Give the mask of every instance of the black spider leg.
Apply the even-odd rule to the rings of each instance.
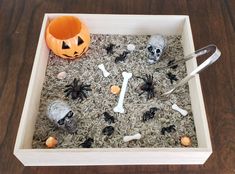
[[[148,91],[147,94],[147,99],[150,99],[154,97],[154,93],[152,91]]]
[[[151,97],[150,96],[150,92],[147,92],[147,99],[148,101]]]
[[[139,96],[140,96],[147,91],[144,91],[140,93]]]
[[[153,75],[148,75],[148,77],[146,73],[146,77],[147,76],[150,81],[151,79],[150,83],[151,81],[151,89],[152,88],[150,92],[149,93],[149,98],[147,99],[150,99],[154,97],[155,96],[154,92],[154,87],[153,80]]]
[[[64,90],[65,93],[70,92],[74,89],[72,87],[68,87],[68,88]]]
[[[87,94],[82,90],[88,91],[92,91],[90,87],[92,85],[83,85],[82,83],[81,90],[82,91],[80,91],[83,96],[83,97],[87,98]]]
[[[150,98],[156,97],[155,96],[154,90],[150,92]]]
[[[170,127],[171,131],[176,131],[175,126],[176,125],[171,125]]]
[[[75,78],[73,82],[73,86],[76,87],[78,86],[78,80]]]
[[[64,86],[67,88],[68,87],[74,87],[70,84]]]
[[[68,97],[73,91],[73,89],[71,88],[66,89],[64,92],[67,94],[64,96]]]
[[[165,135],[166,128],[164,126],[161,130],[161,134],[164,135]]]
[[[151,84],[154,85],[153,79],[153,75],[149,75],[149,77],[151,80]]]
[[[92,91],[92,89],[90,88],[84,88],[84,90],[88,91]]]
[[[83,85],[82,88],[83,89],[87,91],[92,91],[91,87],[90,89],[91,85]]]
[[[138,76],[134,76],[137,78],[141,79],[145,82],[147,83],[147,80],[145,78]]]
[[[87,98],[87,96],[85,92],[81,90],[82,91],[80,91],[82,96],[86,98]]]
[[[84,92],[82,91],[83,89],[82,90],[83,83],[83,81],[78,87],[78,83],[76,83],[76,87],[74,87],[78,89],[76,89],[77,95],[76,99],[77,98],[79,98],[79,102],[82,102],[84,99]],[[85,98],[86,98],[86,97],[85,96]]]
[[[146,74],[147,79],[152,81],[153,80],[153,76],[152,76],[148,74]]]
[[[137,78],[142,79],[146,84],[147,82],[148,81],[144,78],[139,76],[134,76]],[[147,91],[144,91],[139,94],[140,97],[142,94],[146,92]]]
[[[73,90],[73,86],[71,84],[64,86],[68,88],[64,90],[64,93],[66,93],[66,97],[68,97]]]

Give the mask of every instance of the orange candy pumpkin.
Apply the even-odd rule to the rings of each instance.
[[[46,144],[48,148],[52,148],[56,146],[58,143],[58,142],[54,137],[50,137],[46,140]]]
[[[63,58],[68,59],[74,59],[79,57],[86,52],[90,43],[90,34],[87,27],[86,27],[84,23],[79,20],[78,18],[71,16],[60,16],[62,17],[58,17],[51,21],[47,27],[46,34],[46,41],[49,48],[57,55]]]

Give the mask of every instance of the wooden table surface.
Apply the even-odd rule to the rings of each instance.
[[[41,0],[0,0],[0,108],[0,174],[31,174],[48,173],[52,174],[69,173],[103,173],[173,173],[188,174],[192,173],[227,174],[235,174],[235,69],[235,0],[166,0],[98,0],[49,0],[45,1]],[[201,79],[203,95],[208,119],[213,150],[213,154],[204,165],[174,166],[170,165],[160,166],[116,166],[82,167],[24,167],[16,158],[13,154],[13,150],[22,110],[29,80],[44,13],[48,12],[71,13],[94,13],[127,14],[170,14],[178,15],[182,14],[190,16],[191,24],[194,38],[195,48],[200,48],[208,44],[212,43],[216,44],[222,53],[222,58],[219,60],[200,75]]]

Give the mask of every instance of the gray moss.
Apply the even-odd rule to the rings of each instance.
[[[119,147],[120,148],[129,147],[133,148],[138,147],[154,148],[159,147],[181,147],[179,139],[184,135],[189,135],[192,139],[192,146],[197,148],[197,142],[189,95],[188,84],[170,96],[169,100],[165,101],[159,100],[157,94],[154,99],[146,100],[146,94],[139,96],[140,91],[139,87],[144,82],[134,76],[139,76],[143,77],[147,74],[153,74],[155,85],[155,91],[159,94],[172,88],[172,84],[165,74],[169,72],[176,74],[178,79],[182,79],[186,74],[186,69],[184,64],[180,64],[176,69],[169,68],[155,71],[156,65],[166,65],[171,58],[180,59],[183,57],[183,50],[180,36],[167,36],[168,46],[159,63],[153,65],[149,65],[146,60],[147,56],[146,44],[149,36],[93,35],[91,37],[92,42],[88,51],[82,58],[70,61],[58,58],[50,51],[45,80],[41,96],[41,100],[32,143],[33,148],[46,148],[45,141],[49,136],[55,136],[59,142],[57,148],[80,148],[80,144],[88,137],[95,139],[92,147],[97,148]],[[68,103],[74,112],[79,127],[78,134],[72,135],[54,126],[47,117],[46,112],[48,103],[57,99],[61,99]],[[65,97],[64,93],[65,85],[71,83],[74,78],[78,78],[83,82],[87,84],[91,84],[92,92],[88,92],[88,98],[81,103],[76,100]],[[128,89],[125,97],[124,106],[126,111],[125,114],[114,113],[113,108],[117,105],[118,97],[110,93],[110,85],[118,85],[121,87],[123,79],[122,74],[123,71],[132,72],[133,76],[128,83]],[[106,111],[115,117],[115,123],[110,124],[116,129],[110,137],[102,134],[102,129],[109,125],[104,119],[103,112]],[[114,61],[117,56],[127,50],[126,47],[129,43],[135,44],[136,48],[132,53],[128,54],[127,58],[124,63],[115,64]],[[144,112],[148,111],[152,107],[156,107],[160,109],[155,113],[155,118],[146,122],[142,122],[142,117]],[[123,136],[139,133],[143,136],[140,140],[123,143]],[[182,117],[179,113],[170,108],[174,103],[190,112],[186,117]],[[176,132],[168,133],[161,135],[161,128],[175,124]],[[105,79],[97,66],[102,63],[106,66],[104,67],[112,74]],[[104,48],[110,43],[115,44],[114,53],[109,56]],[[67,77],[62,80],[57,79],[57,74],[63,71],[67,72]]]

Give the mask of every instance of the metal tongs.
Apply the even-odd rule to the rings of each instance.
[[[179,63],[183,63],[191,59],[196,58],[203,55],[208,53],[213,52],[213,54],[201,64],[194,70],[188,75],[184,78],[170,90],[160,95],[163,97],[164,95],[165,97],[170,95],[171,94],[178,88],[182,86],[186,83],[197,74],[208,67],[208,66],[212,64],[217,60],[220,58],[221,53],[219,49],[218,49],[216,45],[211,44],[207,46],[195,51],[195,52],[190,54],[184,58],[175,62],[169,66],[158,67],[157,69],[162,69],[171,67]]]

